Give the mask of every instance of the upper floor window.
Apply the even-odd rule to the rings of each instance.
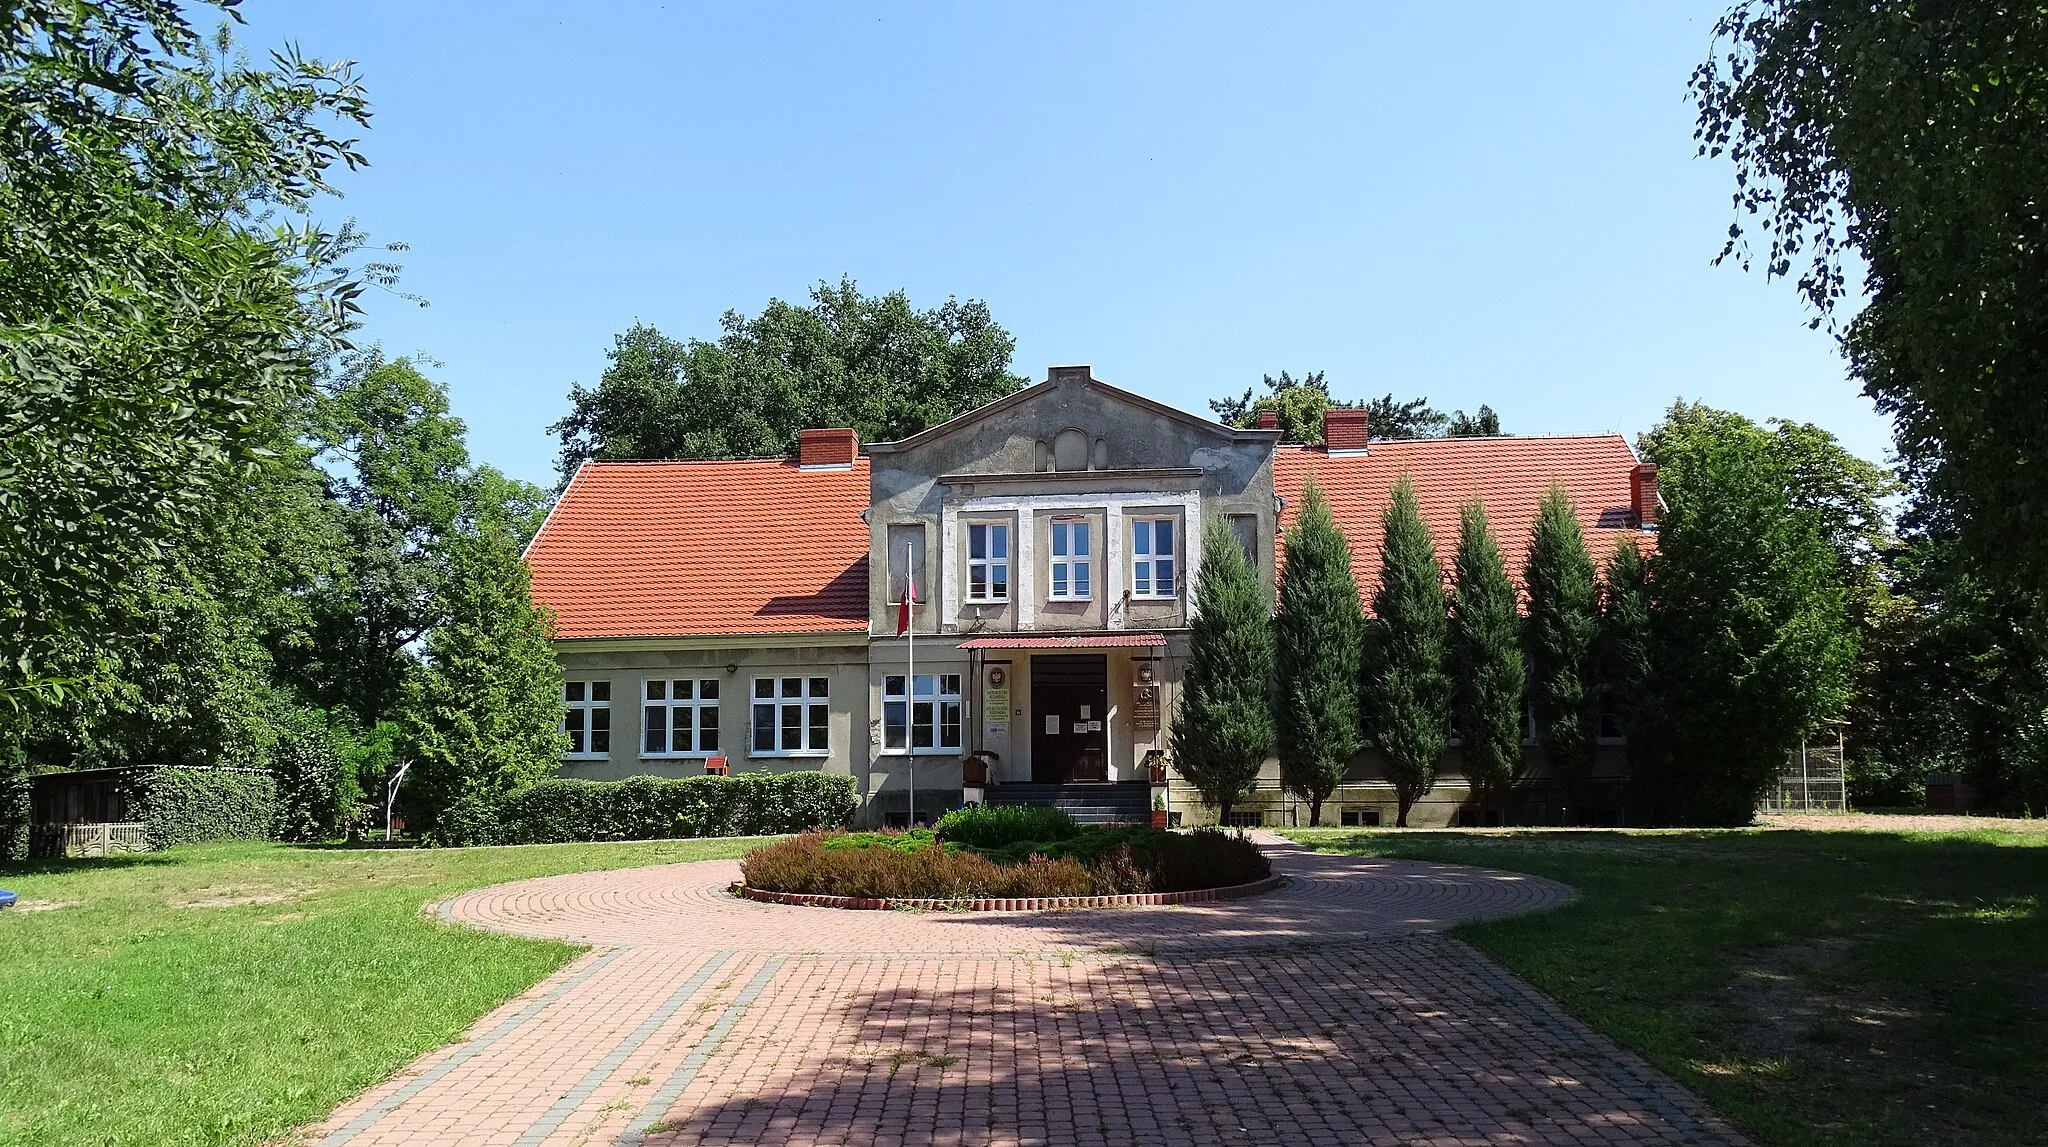
[[[1050,598],[1056,600],[1088,600],[1092,595],[1091,575],[1092,568],[1089,521],[1056,521],[1051,524]]]
[[[1133,597],[1173,597],[1177,591],[1176,573],[1175,522],[1171,519],[1135,519],[1132,528],[1133,577],[1132,592]]]
[[[720,680],[714,679],[647,680],[644,685],[642,756],[708,755],[718,752]]]
[[[575,680],[564,682],[563,696],[566,707],[562,727],[570,742],[567,755],[574,757],[603,757],[609,755],[609,716],[610,684],[608,680]]]
[[[973,523],[968,525],[968,600],[973,601],[1007,601],[1009,597],[1009,526],[1005,523]]]
[[[829,710],[829,679],[821,677],[755,678],[752,711],[752,756],[822,756],[828,754]]]
[[[905,697],[906,676],[891,675],[884,677],[884,751],[902,751],[942,753],[959,751],[962,745],[961,675],[956,674],[920,674],[915,677],[913,697]]]

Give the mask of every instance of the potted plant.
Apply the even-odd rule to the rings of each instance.
[[[1154,796],[1151,814],[1151,828],[1162,829],[1169,827],[1169,815],[1164,794]]]

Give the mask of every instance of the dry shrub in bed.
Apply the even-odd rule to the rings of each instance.
[[[792,839],[755,849],[743,859],[743,881],[750,887],[789,893],[863,897],[912,898],[958,898],[1076,896],[1093,894],[1094,882],[1087,867],[1075,860],[1032,859],[1020,865],[999,865],[971,852],[949,851],[937,843],[910,851],[891,846],[832,848],[826,843],[839,834],[807,833]]]
[[[743,880],[750,887],[786,893],[885,898],[997,898],[1075,896],[1186,891],[1251,883],[1270,875],[1270,865],[1247,837],[1210,830],[1183,834],[1142,829],[1086,830],[1063,842],[1020,843],[986,854],[933,840],[930,835],[811,833],[751,851],[743,861]]]

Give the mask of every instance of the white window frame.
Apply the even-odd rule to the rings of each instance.
[[[1010,524],[1005,521],[971,521],[966,524],[968,540],[967,579],[964,598],[971,604],[1006,603],[1010,600],[1012,582],[1011,573],[1014,550],[1010,543]],[[977,531],[981,532],[984,557],[974,558],[974,543]],[[992,542],[999,542],[1002,555],[998,557],[992,553]],[[980,576],[979,586],[983,592],[976,594],[977,572]],[[999,582],[1002,592],[994,592]]]
[[[905,698],[905,674],[887,674],[883,680],[883,756],[958,756],[963,754],[966,712],[962,690],[963,675],[957,673],[920,673],[916,675],[915,697]],[[922,746],[916,743],[918,733],[923,733],[931,743]],[[951,744],[946,743],[945,733],[949,724],[952,732]],[[892,730],[900,743],[892,743]]]
[[[563,695],[565,708],[561,729],[563,733],[571,738],[571,749],[564,753],[565,759],[593,760],[610,758],[610,679],[573,679],[564,681]],[[601,749],[594,747],[599,734],[603,736],[605,747]],[[578,750],[574,746],[579,734],[586,748]],[[603,714],[602,729],[598,728],[597,714]],[[571,717],[576,718],[576,729],[571,728]],[[603,699],[596,698],[600,688],[604,694]]]
[[[829,755],[830,699],[830,679],[805,673],[754,677],[749,690],[749,719],[746,731],[748,756],[756,758],[821,758]],[[765,749],[758,747],[761,713],[765,709],[771,711],[770,731],[774,748]],[[789,745],[786,710],[797,710],[796,745]]]
[[[720,711],[723,688],[719,678],[661,678],[642,678],[640,694],[641,722],[639,746],[641,759],[699,759],[722,755],[723,748],[703,748],[703,736],[708,730],[722,746],[724,734]],[[649,713],[659,710],[662,715],[661,731],[664,748],[658,752],[648,749]],[[676,717],[686,713],[692,748],[686,751],[675,750]],[[678,683],[689,683],[691,696],[687,700],[676,697]],[[719,695],[707,698],[704,694],[706,685]],[[658,686],[662,696],[651,695]],[[707,727],[704,718],[708,714],[711,719]]]
[[[1094,580],[1093,571],[1092,520],[1085,518],[1053,519],[1049,531],[1048,601],[1090,601],[1093,597]],[[1086,591],[1076,592],[1076,586],[1084,586]]]
[[[1626,730],[1622,725],[1615,697],[1615,689],[1611,684],[1601,683],[1596,686],[1595,722],[1596,746],[1618,746],[1627,744]],[[1617,732],[1611,736],[1606,732],[1604,726],[1610,718]]]
[[[1179,532],[1176,519],[1169,516],[1147,516],[1132,518],[1132,598],[1153,600],[1172,600],[1179,596],[1181,564],[1178,557]],[[1164,592],[1159,591],[1156,574],[1160,563],[1166,564],[1169,575],[1169,588]],[[1163,555],[1153,552],[1161,525],[1167,529],[1167,553]]]

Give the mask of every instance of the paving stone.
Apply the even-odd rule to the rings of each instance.
[[[1320,855],[1260,833],[1287,886],[1256,898],[1190,906],[1027,913],[868,912],[754,903],[727,895],[737,862],[707,862],[544,878],[473,891],[441,906],[450,923],[591,944],[593,951],[479,1021],[462,1042],[432,1053],[296,1137],[326,1147],[490,1143],[508,1146],[780,1144],[789,1147],[974,1147],[1190,1141],[1202,1144],[1741,1144],[1747,1141],[1692,1096],[1443,930],[1458,923],[1558,906],[1571,890],[1540,878],[1456,866]]]

